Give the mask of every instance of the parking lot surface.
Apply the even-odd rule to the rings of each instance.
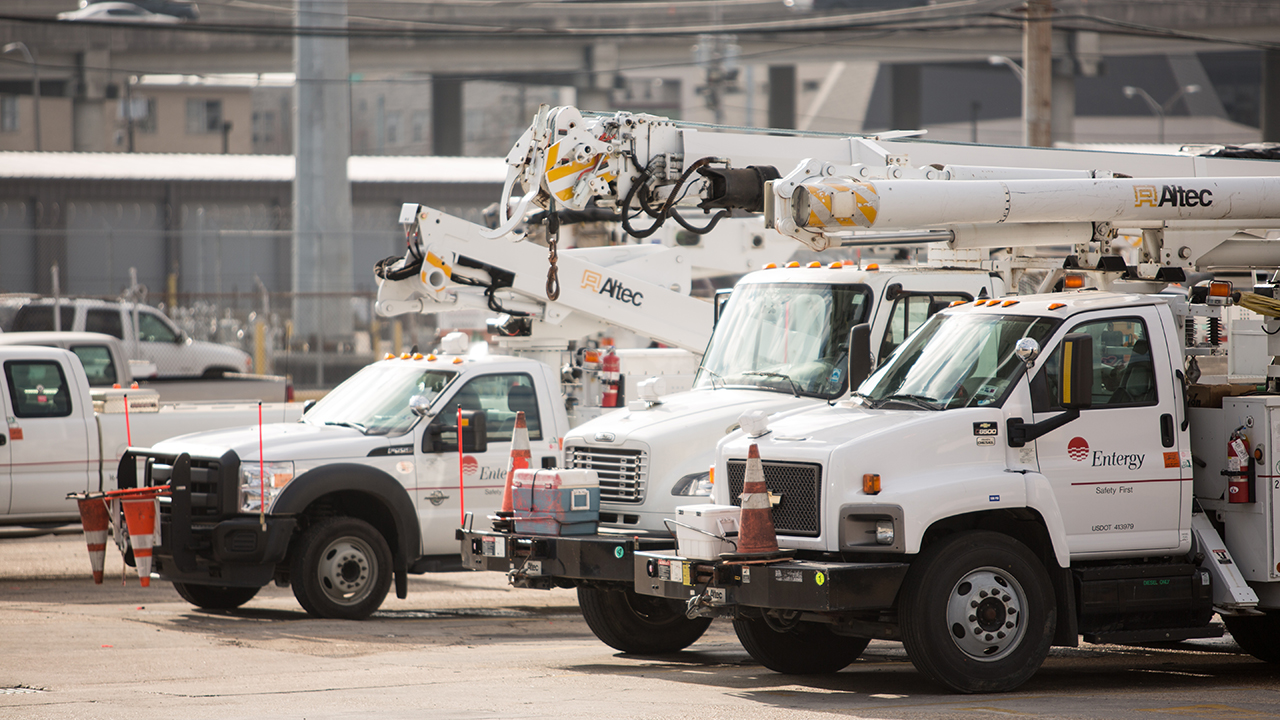
[[[389,598],[379,613],[365,622],[318,620],[304,614],[288,589],[269,587],[238,612],[203,612],[183,602],[166,582],[142,589],[131,568],[122,586],[120,556],[109,547],[105,584],[92,585],[82,535],[0,538],[0,718],[234,719],[239,718],[416,718],[481,720],[491,718],[885,718],[917,719],[1028,716],[1051,718],[1280,718],[1280,669],[1243,656],[1230,638],[1149,648],[1085,645],[1055,649],[1042,670],[1014,694],[965,696],[947,694],[915,672],[898,643],[873,641],[864,657],[840,673],[815,678],[774,674],[753,662],[737,642],[729,622],[717,621],[704,638],[684,652],[658,657],[621,655],[596,640],[579,616],[573,591],[512,590],[500,573],[450,573],[412,577],[408,599]]]

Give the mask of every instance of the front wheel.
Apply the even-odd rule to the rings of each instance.
[[[310,614],[326,618],[359,620],[367,618],[381,605],[389,589],[392,577],[391,553],[383,536],[366,522],[353,518],[328,518],[315,523],[299,537],[294,548],[290,571],[293,592],[300,605]]]
[[[686,618],[684,604],[663,598],[642,595],[626,589],[619,590],[579,587],[577,591],[579,605],[586,623],[599,640],[622,652],[637,654],[661,654],[683,650],[702,636],[712,621],[708,618]]]
[[[929,547],[912,564],[903,585],[899,607],[899,621],[904,647],[915,668],[952,690],[965,693],[1010,691],[1030,678],[1046,659],[1056,625],[1056,608],[1051,580],[1041,562],[1025,545],[1003,534],[973,530],[950,536]]]
[[[211,610],[231,610],[241,606],[253,598],[261,588],[254,587],[236,587],[205,585],[177,582],[173,582],[174,588],[183,599],[199,608]]]
[[[1222,616],[1225,626],[1240,647],[1254,657],[1269,663],[1280,663],[1280,612],[1271,611],[1262,616]]]
[[[789,629],[774,629],[764,618],[736,618],[734,622],[734,629],[740,641],[751,657],[769,669],[784,674],[806,675],[835,673],[846,667],[859,657],[868,645],[870,639],[843,636],[835,633],[826,625],[802,621]]]

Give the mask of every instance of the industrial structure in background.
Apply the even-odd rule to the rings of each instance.
[[[365,257],[387,254],[395,208],[407,200],[422,201],[474,220],[479,215],[448,170],[422,180],[431,191],[405,188],[396,169],[358,176],[349,155],[491,155],[506,151],[538,104],[651,112],[688,121],[837,133],[924,129],[932,139],[1003,143],[1239,143],[1280,137],[1280,51],[1275,46],[1280,10],[1270,5],[1111,3],[1104,8],[1077,0],[983,0],[778,3],[774,0],[652,7],[627,3],[514,5],[497,32],[490,12],[468,3],[380,3],[349,11],[343,2],[271,0],[251,6],[208,4],[197,13],[166,3],[142,3],[181,22],[57,20],[75,2],[16,0],[0,17],[0,150],[155,155],[174,153],[293,155],[288,192],[271,191],[269,203],[229,201],[235,180],[259,180],[251,173],[191,178],[195,161],[178,158],[180,186],[171,167],[154,175],[100,173],[121,161],[84,155],[95,170],[31,189],[27,175],[0,182],[0,292],[114,296],[125,284],[79,270],[78,243],[112,247],[109,276],[137,266],[152,296],[246,325],[248,312],[278,316],[282,351],[311,384],[330,385],[373,355],[352,355],[402,338],[406,328],[370,327],[369,302],[352,302],[367,281]],[[229,282],[228,268],[248,258],[263,270]],[[43,168],[84,167],[61,157]],[[136,232],[154,239],[129,250]],[[244,253],[226,249],[230,230]],[[903,42],[923,34],[945,42]],[[1,167],[23,164],[13,155]]]

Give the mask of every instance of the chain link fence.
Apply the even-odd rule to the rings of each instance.
[[[0,206],[0,329],[7,331],[55,329],[104,332],[121,338],[130,359],[155,364],[158,376],[215,374],[227,371],[288,375],[298,391],[327,390],[387,352],[429,351],[443,333],[459,328],[483,340],[484,313],[466,311],[434,316],[376,317],[376,285],[371,268],[378,259],[403,253],[404,239],[390,207],[355,208],[355,226],[369,228],[353,231],[349,256],[324,257],[328,270],[349,266],[351,274],[328,272],[338,287],[310,293],[292,292],[296,274],[318,272],[317,268],[295,267],[292,232],[278,227],[285,220],[277,207],[247,205],[216,209],[182,207],[176,230],[163,230],[164,214],[156,204],[86,203],[67,206],[64,229],[34,229],[31,207]],[[301,326],[317,329],[304,334],[296,329]],[[309,312],[310,322],[298,322]],[[457,207],[459,214],[476,214]]]

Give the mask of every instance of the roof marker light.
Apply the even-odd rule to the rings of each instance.
[[[411,355],[407,352],[405,352],[400,355],[400,359],[401,359],[405,360],[410,359]]]
[[[1062,303],[1052,303],[1048,305],[1048,310],[1055,310],[1060,309],[1066,307],[1066,304]]]
[[[1064,288],[1069,289],[1079,289],[1084,287],[1084,276],[1080,275],[1068,274],[1063,279]]]
[[[951,302],[948,307],[955,307],[966,304],[968,301],[960,300],[956,300]]]
[[[822,268],[822,263],[816,260],[809,263],[807,267],[812,268]]]
[[[454,364],[461,364],[464,360],[460,357],[455,357],[452,362]]]
[[[384,355],[383,360],[390,360],[395,358],[395,354],[389,352]]]
[[[833,269],[840,269],[844,267],[843,263],[839,261],[832,261],[828,266],[828,268]]]
[[[880,270],[878,263],[871,263],[867,265],[866,270],[874,272]]]
[[[413,360],[420,360],[424,359],[424,356],[420,353],[415,353],[412,357]]]
[[[1002,304],[1003,307],[1007,307],[1018,304],[1019,300],[1010,299],[1012,300],[1005,300]]]
[[[785,267],[790,268],[796,268],[800,267],[800,263],[797,261],[792,261],[787,263]]]
[[[771,262],[764,264],[763,269],[775,269],[778,267],[777,263]]]
[[[433,354],[428,354],[426,359],[429,361],[434,361],[438,358]]]

